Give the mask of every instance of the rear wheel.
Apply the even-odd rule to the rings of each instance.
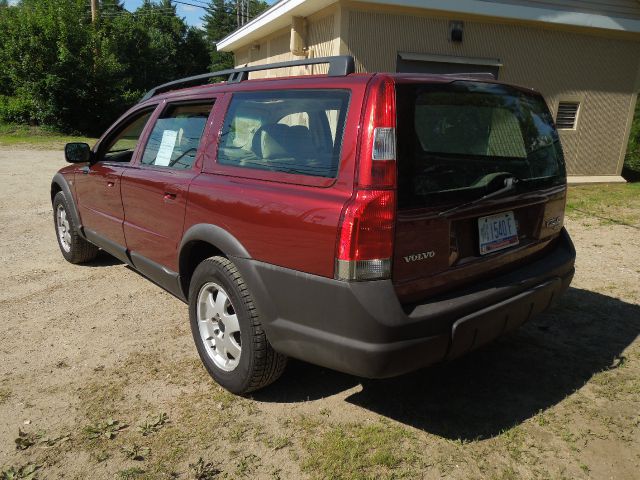
[[[67,198],[63,192],[58,192],[55,196],[53,201],[54,223],[56,231],[56,235],[61,252],[64,258],[71,263],[75,264],[88,262],[92,260],[97,256],[99,249],[79,235],[75,224],[71,215]]]
[[[244,394],[261,388],[277,380],[282,373],[286,364],[286,357],[274,351],[267,339],[252,298],[242,278],[235,265],[225,257],[212,257],[205,260],[196,268],[191,281],[189,295],[189,307],[191,330],[200,357],[205,367],[214,380],[227,390],[237,394]]]

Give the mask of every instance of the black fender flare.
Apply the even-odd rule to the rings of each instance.
[[[53,203],[55,187],[57,185],[64,194],[67,200],[68,206],[70,210],[69,214],[70,214],[74,223],[77,227],[79,234],[84,238],[85,236],[83,232],[79,214],[75,204],[75,200],[67,180],[62,174],[58,172],[53,176],[51,183],[51,199]]]
[[[237,238],[221,227],[211,224],[195,224],[188,229],[184,234],[179,247],[179,254],[181,257],[186,244],[195,241],[202,241],[210,244],[219,250],[227,256],[246,258],[251,258],[250,254]]]
[[[195,224],[188,229],[184,234],[180,243],[178,254],[178,273],[180,278],[180,282],[184,297],[188,298],[188,287],[193,268],[192,261],[192,249],[189,244],[200,243],[206,243],[228,258],[251,258],[250,254],[237,238],[224,229],[216,225],[210,224]]]

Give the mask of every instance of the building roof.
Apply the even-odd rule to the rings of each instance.
[[[640,2],[637,17],[633,18],[616,13],[610,14],[603,13],[599,10],[589,11],[580,11],[570,6],[552,2],[538,2],[528,5],[523,2],[512,2],[484,0],[365,0],[369,3],[401,7],[409,7],[464,14],[462,13],[518,20],[536,21],[560,25],[596,28],[615,31],[640,32]],[[229,51],[239,48],[279,30],[290,26],[292,16],[308,16],[328,6],[338,2],[338,0],[280,0],[267,10],[217,43],[218,50]]]

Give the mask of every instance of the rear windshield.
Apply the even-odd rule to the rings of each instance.
[[[516,177],[519,191],[527,191],[563,184],[566,176],[563,155],[551,115],[542,97],[503,85],[466,81],[459,81],[443,85],[430,85],[402,84],[397,86],[398,120],[398,137],[399,207],[406,208],[459,203],[479,198],[495,189],[496,182],[507,176]]]

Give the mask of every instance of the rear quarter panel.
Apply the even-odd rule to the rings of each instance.
[[[329,277],[333,276],[337,232],[342,208],[353,192],[355,165],[362,106],[369,77],[355,76],[334,78],[326,77],[257,82],[243,82],[225,95],[224,114],[232,94],[237,91],[304,89],[350,89],[351,95],[342,146],[340,164],[337,179],[330,180],[314,177],[225,166],[217,164],[217,140],[223,120],[223,114],[216,119],[216,127],[210,130],[203,159],[203,173],[194,179],[189,189],[189,201],[185,221],[185,232],[193,225],[204,223],[217,225],[236,237],[254,259],[308,273]]]

